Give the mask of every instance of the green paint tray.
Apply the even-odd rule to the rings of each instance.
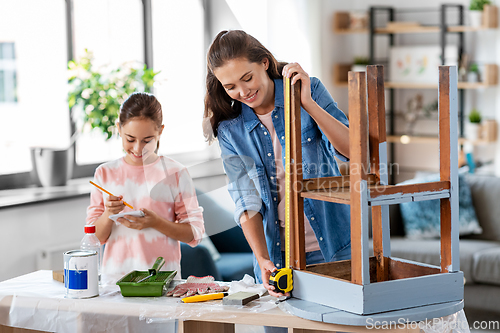
[[[120,286],[120,289],[123,296],[154,296],[158,297],[163,295],[171,281],[176,275],[177,271],[160,271],[154,276],[143,282],[138,283],[139,280],[148,276],[150,272],[146,271],[133,271],[119,280],[116,284]]]
[[[164,262],[163,258],[159,257],[152,268],[147,271],[133,271],[123,277],[115,283],[119,286],[123,296],[153,296],[158,297],[163,295],[171,281],[176,275],[177,271],[159,271]]]

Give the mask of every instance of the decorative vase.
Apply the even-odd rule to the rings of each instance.
[[[483,12],[478,10],[472,10],[469,12],[470,26],[475,27],[481,27],[482,25],[482,16]]]
[[[35,184],[39,184],[44,187],[57,186],[63,186],[72,177],[74,158],[74,145],[73,145],[67,149],[57,149],[41,147],[32,147],[31,152],[32,164],[33,170],[31,174],[34,179]]]
[[[478,74],[475,72],[471,72],[467,73],[467,82],[470,82],[475,83],[479,82]]]
[[[466,125],[466,138],[471,141],[477,141],[479,138],[480,140],[480,133],[481,127],[480,123],[472,123],[468,122]]]
[[[369,19],[368,16],[368,12],[364,11],[353,11],[349,12],[349,28],[354,30],[363,29],[367,29],[368,27],[368,23]]]
[[[355,64],[351,66],[351,71],[354,72],[366,72],[366,65],[361,65]]]

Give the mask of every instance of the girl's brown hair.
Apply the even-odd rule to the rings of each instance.
[[[123,103],[120,108],[119,117],[119,126],[123,126],[129,121],[135,118],[152,120],[159,130],[163,123],[163,117],[161,105],[155,96],[151,94],[143,92],[137,92],[130,95]],[[159,148],[159,142],[158,140],[157,149]]]
[[[260,63],[267,58],[269,62],[267,73],[271,79],[277,79],[282,78],[281,72],[286,63],[281,63],[277,61],[270,51],[266,48],[255,38],[241,30],[225,31],[220,32],[215,38],[211,45],[207,54],[207,67],[206,88],[204,118],[203,126],[205,139],[210,143],[217,137],[217,128],[222,121],[235,118],[241,113],[241,103],[237,101],[232,100],[214,74],[213,71],[222,66],[228,61],[239,58],[243,58],[253,63]]]

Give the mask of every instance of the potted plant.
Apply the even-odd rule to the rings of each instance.
[[[155,72],[145,65],[126,63],[117,68],[109,68],[109,66],[97,67],[93,64],[94,59],[92,53],[86,50],[86,54],[78,61],[71,60],[67,63],[70,74],[69,81],[68,104],[75,122],[80,131],[88,132],[96,129],[105,134],[107,140],[113,136],[120,106],[131,93],[138,91],[151,91],[155,77],[160,72]]]
[[[478,64],[476,63],[471,63],[469,67],[468,75],[467,78],[468,82],[479,82],[481,81],[481,77]]]
[[[473,108],[470,112],[468,117],[469,121],[467,124],[466,133],[467,138],[472,141],[478,140],[481,136],[480,134],[482,117],[480,112],[477,108]]]
[[[469,8],[470,25],[474,27],[478,27],[482,26],[482,16],[484,5],[488,5],[491,4],[491,0],[471,0]]]
[[[106,140],[110,139],[116,131],[115,127],[120,106],[125,99],[132,93],[138,91],[151,91],[155,77],[158,73],[144,65],[135,63],[126,63],[117,68],[110,68],[106,66],[98,67],[93,64],[94,59],[92,53],[86,50],[85,55],[78,61],[72,60],[68,62],[69,78],[68,106],[71,111],[73,132],[68,148],[58,149],[43,147],[31,147],[31,154],[33,169],[32,176],[35,184],[45,186],[58,186],[65,185],[67,180],[71,178],[74,160],[74,143],[80,132],[89,132],[95,129],[105,134]]]
[[[355,72],[358,71],[366,71],[366,66],[370,64],[370,61],[368,57],[362,56],[358,56],[354,58],[354,61],[352,67],[351,66],[351,71]]]

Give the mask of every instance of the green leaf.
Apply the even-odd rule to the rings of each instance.
[[[129,62],[115,68],[104,67],[100,68],[96,68],[93,63],[94,59],[92,52],[85,50],[85,55],[78,60],[71,60],[67,62],[69,74],[68,82],[69,86],[68,97],[68,106],[75,114],[79,113],[85,124],[90,124],[91,128],[105,133],[108,139],[112,137],[115,124],[117,120],[121,103],[133,92],[144,90],[150,92],[154,84],[155,76],[160,72],[155,72],[144,64],[140,69],[133,67]],[[86,110],[90,110],[89,105],[94,108],[87,114]],[[78,109],[73,107],[78,105]]]
[[[475,108],[473,108],[469,114],[469,121],[472,123],[481,123],[482,119],[481,113]]]
[[[491,2],[490,0],[471,0],[470,4],[469,9],[470,10],[482,11],[484,9],[484,5],[488,5],[492,3]]]

